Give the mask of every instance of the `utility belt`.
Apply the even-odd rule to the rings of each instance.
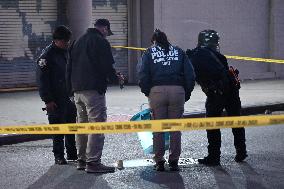
[[[230,87],[228,81],[220,80],[208,80],[204,82],[198,82],[200,85],[203,92],[208,96],[224,95],[229,93],[230,89]]]

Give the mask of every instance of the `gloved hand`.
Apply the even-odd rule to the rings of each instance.
[[[47,103],[46,104],[46,108],[47,112],[51,112],[55,110],[57,107],[56,103],[52,101]]]

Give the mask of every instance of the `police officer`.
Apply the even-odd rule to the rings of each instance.
[[[67,50],[70,42],[71,32],[67,27],[63,26],[59,26],[54,30],[53,35],[53,40],[51,44],[45,48],[40,56],[37,61],[37,78],[39,86],[39,93],[42,100],[45,104],[49,122],[50,124],[71,123],[76,123],[76,108],[74,104],[70,100],[66,88],[65,74],[68,55]],[[65,138],[65,144],[67,155],[67,160],[77,160],[77,154],[74,135],[64,135],[58,134],[53,136],[53,151],[55,159],[55,164],[68,164],[64,156],[64,136]]]
[[[148,96],[150,108],[152,109],[154,119],[174,119],[181,118],[183,115],[185,101],[188,101],[194,86],[194,80],[195,76],[193,68],[184,51],[177,47],[170,44],[165,33],[157,29],[156,29],[152,37],[152,41],[153,45],[146,50],[142,58],[142,64],[139,73],[139,85],[141,88],[141,92]],[[169,166],[171,171],[179,171],[178,162],[181,151],[181,131],[176,131],[174,132],[170,132],[170,143]],[[158,171],[165,171],[164,165],[165,161],[164,157],[165,151],[165,144],[164,133],[160,132],[153,133],[153,141],[154,159],[156,163],[155,168]]]
[[[192,51],[188,50],[187,53],[194,67],[196,74],[196,80],[200,85],[203,91],[207,96],[206,105],[206,117],[217,117],[222,115],[223,109],[227,111],[227,116],[240,116],[241,104],[239,93],[239,84],[229,71],[229,68],[226,57],[220,53],[219,42],[219,36],[217,32],[213,30],[204,30],[199,33],[197,47]],[[219,165],[220,163],[221,134],[220,129],[215,129],[213,130],[207,130],[208,146],[208,156],[198,160],[199,164],[212,165]],[[234,137],[234,145],[236,149],[235,162],[242,162],[247,156],[245,140],[245,128],[233,128],[232,130]]]

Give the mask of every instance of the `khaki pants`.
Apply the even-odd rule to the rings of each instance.
[[[105,122],[107,117],[106,110],[106,102],[105,95],[100,95],[97,91],[93,90],[87,90],[85,91],[78,91],[74,94],[77,111],[77,118],[79,123],[94,122]],[[99,163],[101,160],[102,152],[104,144],[104,134],[76,134],[76,141],[78,157],[78,160],[89,162],[95,162]]]
[[[185,94],[184,88],[181,86],[156,86],[151,89],[149,97],[149,103],[152,110],[154,119],[172,119],[181,118],[184,112]],[[165,148],[164,133],[158,132],[153,134],[153,145],[155,156],[154,154],[154,159],[156,162],[165,161],[164,156],[165,152]],[[170,132],[170,147],[169,162],[178,160],[181,153],[181,132]]]

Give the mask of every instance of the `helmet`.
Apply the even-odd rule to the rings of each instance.
[[[196,46],[201,47],[208,47],[212,48],[216,50],[219,50],[219,39],[220,39],[219,35],[216,31],[212,30],[204,30],[200,32],[198,36],[198,45]]]

